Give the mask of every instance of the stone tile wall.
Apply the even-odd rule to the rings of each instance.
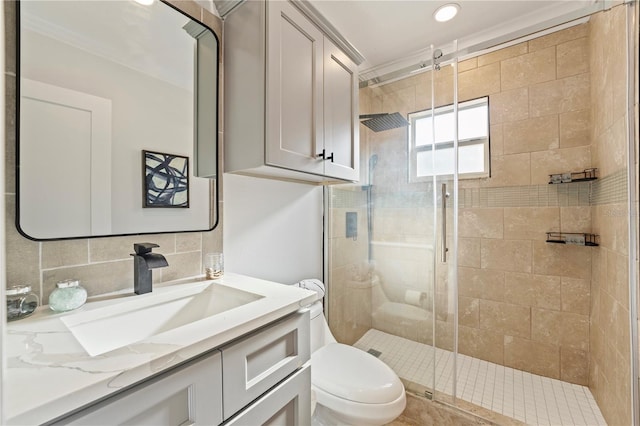
[[[6,58],[5,82],[6,88],[6,180],[5,194],[6,206],[6,241],[7,285],[29,284],[40,297],[42,303],[47,304],[49,295],[58,280],[70,278],[78,278],[87,289],[90,296],[121,290],[133,289],[133,263],[130,255],[134,242],[149,241],[160,245],[158,252],[165,255],[170,267],[154,270],[154,282],[161,282],[202,274],[202,254],[213,251],[222,251],[222,219],[216,229],[210,232],[203,232],[81,239],[47,242],[36,242],[25,238],[17,232],[15,224],[15,202],[16,198],[15,175],[15,145],[16,59],[15,49],[16,29],[16,3],[8,0],[5,4]],[[208,13],[194,2],[181,1],[174,2],[175,6],[215,27],[215,22]],[[222,202],[218,207],[222,214]]]
[[[608,424],[631,424],[630,391],[631,377],[629,303],[629,267],[628,230],[629,218],[627,204],[626,181],[628,156],[626,118],[626,70],[627,66],[625,6],[618,6],[598,14],[591,19],[588,41],[591,75],[591,96],[592,100],[591,121],[592,161],[599,169],[602,179],[594,192],[596,203],[591,209],[593,230],[601,235],[601,246],[592,252],[592,279],[591,284],[589,385]],[[605,191],[604,185],[612,188],[619,187],[619,191],[606,191],[618,196],[608,197],[598,194]]]
[[[461,101],[482,96],[490,96],[491,178],[460,181],[460,194],[467,193],[472,201],[478,191],[492,191],[491,200],[502,199],[501,203],[461,204],[459,215],[458,268],[459,296],[459,352],[512,367],[580,384],[588,384],[589,358],[589,318],[592,248],[549,244],[544,242],[547,231],[587,232],[591,231],[591,211],[587,199],[569,196],[550,203],[550,195],[542,203],[539,193],[548,188],[548,174],[581,170],[592,167],[590,120],[591,115],[591,79],[589,69],[589,24],[584,24],[461,62],[459,66],[459,97]],[[407,183],[407,145],[405,128],[377,133],[362,129],[370,151],[379,157],[374,179],[376,202],[373,236],[375,240],[433,244],[430,185]],[[378,87],[362,89],[370,97],[369,112],[399,112],[404,115],[431,107],[431,73],[427,72]],[[453,324],[451,292],[447,284],[448,268],[438,260],[436,286],[436,341],[438,346],[451,349],[453,345]],[[435,105],[451,104],[453,93],[453,69],[447,65],[434,75]],[[406,277],[384,276],[384,259],[374,258],[383,280],[403,283],[428,280],[429,273],[405,268]],[[411,335],[411,324],[404,324],[405,334]],[[503,203],[511,195],[517,202]]]

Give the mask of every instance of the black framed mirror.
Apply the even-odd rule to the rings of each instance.
[[[217,206],[219,39],[211,29],[163,1],[141,2],[136,1],[31,0],[19,2],[18,13],[17,179],[17,228],[25,237],[35,240],[49,240],[138,234],[212,230],[218,222]]]

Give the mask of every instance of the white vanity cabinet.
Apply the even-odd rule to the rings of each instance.
[[[291,1],[247,1],[225,16],[225,79],[224,114],[225,172],[316,182],[355,181],[359,179],[358,90],[357,65]]]
[[[173,426],[230,424],[237,425],[310,425],[311,411],[310,395],[311,391],[310,367],[307,362],[310,358],[309,311],[303,310],[292,314],[227,344],[182,366],[143,382],[125,391],[53,423],[57,425],[119,425],[123,424],[156,426],[161,425]]]
[[[216,351],[205,357],[177,369],[141,383],[118,395],[114,396],[52,424],[59,425],[119,425],[126,424],[144,426],[171,425],[219,425],[223,420],[222,405],[222,372],[221,353]]]

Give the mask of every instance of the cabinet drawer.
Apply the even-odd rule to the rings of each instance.
[[[310,322],[309,311],[305,310],[294,314],[256,333],[228,346],[222,348],[223,372],[224,379],[223,384],[223,411],[225,420],[302,366],[310,357],[310,339],[309,334]]]
[[[107,399],[75,414],[52,424],[58,425],[119,425],[124,424],[140,426],[176,425],[219,425],[222,421],[222,370],[220,353],[216,351],[205,358],[191,363],[138,385],[120,394]]]
[[[225,426],[267,425],[290,426],[298,426],[311,425],[311,409],[310,394],[311,383],[310,364],[305,367],[267,393],[225,424]]]

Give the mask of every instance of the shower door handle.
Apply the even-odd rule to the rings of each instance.
[[[449,197],[449,193],[447,192],[446,183],[442,183],[441,189],[442,195],[442,242],[441,261],[446,264],[447,258],[447,254],[448,250],[447,245],[447,228],[446,223],[447,219],[446,212],[446,201]]]

